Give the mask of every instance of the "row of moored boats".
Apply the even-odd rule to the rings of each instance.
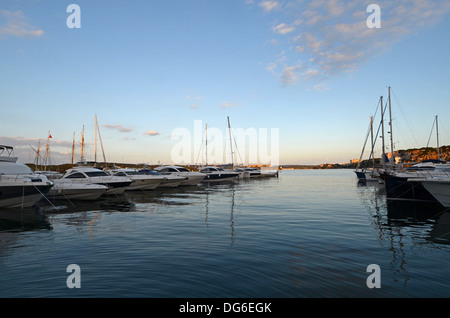
[[[254,168],[248,168],[224,169],[220,167],[210,166],[200,168],[199,171],[192,171],[180,166],[161,166],[154,169],[104,169],[91,166],[80,165],[68,170],[63,174],[45,171],[34,171],[25,164],[18,163],[11,146],[0,146],[0,207],[12,208],[17,207],[30,207],[44,198],[51,200],[95,200],[106,195],[117,195],[128,191],[139,190],[143,191],[161,188],[173,188],[181,186],[192,186],[204,183],[234,182],[240,179],[268,177],[278,177],[278,171],[266,171]]]
[[[407,168],[382,169],[378,170],[372,169],[355,171],[359,180],[368,181],[379,181],[385,185],[386,195],[389,200],[403,200],[425,202],[438,202],[446,208],[450,208],[450,164],[442,162],[430,160],[413,165]]]
[[[389,105],[389,114],[391,114],[391,89],[389,86],[389,97],[388,102],[385,106],[381,95],[379,104],[381,111],[381,118],[378,130],[381,134],[382,148],[382,157],[379,169],[375,167],[374,148],[375,144],[374,139],[379,136],[374,136],[373,117],[371,119],[369,129],[371,140],[371,150],[369,159],[372,163],[372,167],[362,169],[356,168],[355,172],[359,180],[368,181],[378,181],[385,185],[386,195],[389,200],[401,200],[425,202],[438,202],[446,208],[450,208],[450,165],[440,159],[439,150],[438,116],[435,120],[437,140],[437,160],[428,160],[405,167],[401,164],[396,164],[394,157],[394,144],[392,130],[392,116],[390,116],[389,124],[390,128],[389,134],[391,143],[391,157],[389,160],[385,151],[384,128],[384,114],[385,110]],[[366,143],[369,137],[369,132],[366,138]]]

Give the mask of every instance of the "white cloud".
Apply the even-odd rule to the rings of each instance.
[[[281,82],[285,85],[308,81],[314,86],[328,78],[357,70],[360,66],[378,54],[381,54],[396,42],[434,25],[450,12],[450,0],[399,0],[395,1],[381,0],[377,1],[381,9],[381,17],[382,27],[378,29],[371,29],[367,27],[366,21],[370,14],[366,12],[367,7],[373,0],[304,0],[302,1],[285,1],[281,3],[277,1],[261,1],[260,5],[264,11],[269,12],[276,8],[278,13],[274,17],[278,22],[271,30],[284,37],[279,36],[270,41],[277,41],[278,45],[282,51],[283,61],[278,56],[274,56],[274,60],[268,63],[266,69],[279,77]]]
[[[120,132],[130,132],[134,130],[131,128],[126,128],[121,125],[116,125],[104,124],[103,127],[110,129],[114,129],[119,131]]]
[[[19,10],[14,12],[6,10],[0,10],[0,39],[8,36],[23,37],[38,37],[44,34],[44,30],[29,25],[22,11]]]
[[[221,108],[232,108],[239,107],[239,106],[233,103],[229,102],[224,102],[221,104]]]
[[[272,28],[274,32],[281,34],[286,34],[294,31],[295,29],[295,27],[287,25],[288,24],[282,23]]]
[[[153,136],[159,135],[160,133],[158,131],[150,130],[146,132],[145,131],[144,135]]]
[[[271,11],[280,7],[280,5],[278,1],[263,0],[258,4],[267,12]]]

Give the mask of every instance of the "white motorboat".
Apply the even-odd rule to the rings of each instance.
[[[200,172],[206,174],[205,180],[204,178],[202,182],[232,182],[239,178],[239,173],[235,171],[225,171],[223,168],[211,166],[201,167]]]
[[[126,189],[132,182],[131,178],[119,176],[111,176],[102,170],[96,168],[80,166],[67,170],[65,174],[60,179],[68,179],[74,182],[81,183],[85,183],[105,185],[109,188],[104,194],[122,194]]]
[[[54,200],[87,200],[85,201],[95,200],[101,197],[108,189],[107,185],[85,183],[75,182],[69,179],[55,179],[53,181],[54,185],[47,194],[47,198]]]
[[[120,169],[116,169],[106,170],[106,172],[113,176],[117,176],[126,177],[130,178],[132,181],[131,185],[125,190],[139,190],[151,190],[155,189],[165,180],[164,176],[154,175],[148,175],[139,173],[136,169],[126,168],[122,168]]]
[[[160,173],[165,176],[169,175],[174,176],[187,178],[181,182],[180,186],[187,185],[198,185],[206,176],[206,174],[199,172],[193,171],[189,171],[187,168],[178,166],[163,166],[153,169],[156,171]]]
[[[446,208],[450,208],[450,176],[431,176],[426,178],[414,178],[408,179],[408,182],[417,183],[417,182],[421,184],[440,204]]]
[[[165,178],[164,179],[158,187],[159,188],[174,188],[180,186],[182,182],[186,180],[188,178],[184,177],[171,175],[163,175],[159,172],[151,169],[143,169],[139,170],[140,175],[141,174],[148,175],[162,176]]]
[[[242,169],[244,169],[244,170],[249,172],[250,176],[250,178],[257,178],[261,177],[261,170],[260,170],[256,168],[253,168],[247,167]]]
[[[242,179],[246,179],[250,178],[250,171],[246,170],[243,168],[235,168],[233,171],[237,172],[239,174],[239,178]]]
[[[261,170],[261,175],[259,176],[264,177],[278,177],[279,173],[279,171],[277,170],[269,170],[261,169],[260,172]]]
[[[30,207],[43,198],[46,193],[50,190],[53,185],[54,184],[43,175],[36,174],[32,169],[25,165],[16,162],[18,158],[13,156],[13,147],[7,146],[0,146],[0,207],[10,208],[25,207]]]

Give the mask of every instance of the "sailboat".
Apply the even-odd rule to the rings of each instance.
[[[383,103],[383,96],[380,97],[381,119],[379,129],[381,128],[382,152],[381,165],[382,163],[382,169],[378,168],[375,168],[374,150],[375,142],[374,144],[373,123],[373,116],[371,116],[369,130],[361,154],[358,166],[355,170],[355,172],[359,180],[368,181],[384,181],[383,176],[388,170],[392,170],[395,168],[394,149],[393,139],[392,118],[391,95],[391,86],[388,89],[389,94],[389,98],[388,102],[390,119],[389,120],[390,130],[389,130],[391,145],[391,160],[389,160],[386,153],[385,140],[384,120],[385,112],[385,107]],[[371,152],[368,160],[372,162],[372,167],[369,169],[360,169],[361,160],[363,155],[366,143],[369,136],[369,131],[371,138]]]
[[[235,166],[234,161],[233,142],[234,138],[232,137],[230,121],[229,116],[227,116],[229,134],[230,142],[231,158],[232,162],[231,167],[232,165],[232,170],[238,173],[239,173],[239,178],[242,179],[252,178],[267,177],[278,177],[278,170],[263,170],[256,168],[249,167]]]
[[[437,201],[435,196],[430,193],[430,189],[435,189],[438,182],[445,186],[444,180],[450,180],[450,164],[443,163],[440,158],[439,147],[438,116],[436,116],[435,120],[437,140],[437,158],[436,162],[431,161],[423,162],[414,165],[401,171],[393,171],[384,175],[386,187],[386,194],[389,200],[403,200],[405,199],[418,201]],[[432,183],[434,179],[437,183]]]
[[[221,167],[219,167],[208,165],[208,146],[207,141],[208,143],[207,132],[207,123],[206,125],[205,132],[206,158],[205,165],[198,170],[205,175],[202,181],[200,182],[205,183],[230,182],[234,182],[239,176],[239,173],[231,170],[226,170]]]

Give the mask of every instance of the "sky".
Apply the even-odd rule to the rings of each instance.
[[[433,122],[438,115],[440,145],[450,145],[450,40],[450,2],[446,0],[330,0],[145,0],[123,1],[3,0],[0,4],[0,103],[1,114],[0,143],[13,146],[20,162],[34,162],[38,145],[44,146],[51,134],[49,164],[71,163],[73,140],[75,162],[81,158],[81,135],[84,130],[84,159],[95,159],[95,115],[98,122],[97,161],[103,161],[100,137],[107,162],[182,164],[206,162],[207,156],[216,163],[230,162],[229,148],[228,117],[233,132],[234,162],[267,161],[282,164],[346,163],[361,156],[371,117],[376,113],[380,97],[388,101],[388,87],[391,87],[393,141],[395,150],[437,145],[437,138],[433,134]],[[377,5],[380,12],[366,9],[373,4]],[[380,122],[378,109],[375,119],[376,130]],[[381,142],[377,139],[376,151],[381,154]],[[67,9],[74,3],[80,10]],[[389,118],[384,125],[387,132]]]

